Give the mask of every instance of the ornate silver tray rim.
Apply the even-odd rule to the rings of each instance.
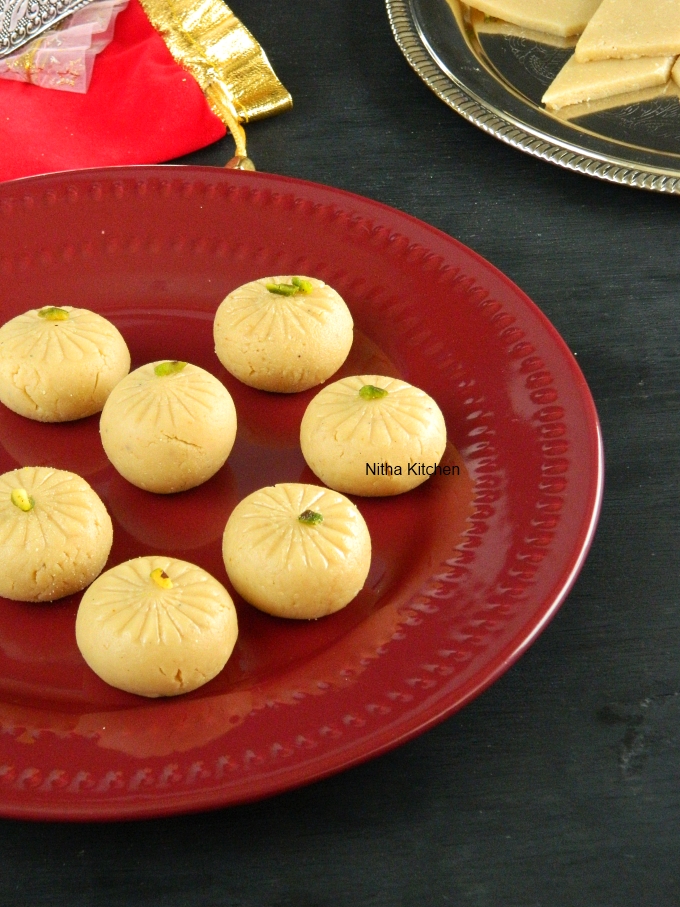
[[[446,104],[478,127],[509,145],[543,160],[574,171],[618,184],[671,194],[680,194],[680,168],[670,165],[667,154],[661,166],[621,156],[619,147],[587,132],[572,129],[574,141],[559,132],[558,124],[545,116],[546,121],[556,125],[549,129],[527,122],[523,114],[531,115],[531,106],[481,67],[473,52],[462,39],[453,50],[455,67],[444,61],[440,52],[434,45],[435,25],[426,21],[430,10],[440,13],[445,0],[385,0],[393,36],[409,64],[434,93]],[[493,98],[500,90],[511,103],[500,106]],[[478,88],[473,88],[465,74],[472,72]]]

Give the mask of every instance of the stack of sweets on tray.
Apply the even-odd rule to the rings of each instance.
[[[673,82],[680,87],[680,2],[675,0],[590,0],[471,0],[470,7],[517,26],[566,38],[579,35],[573,53],[541,98],[548,109],[557,110],[568,106],[618,97],[645,90],[662,90]]]

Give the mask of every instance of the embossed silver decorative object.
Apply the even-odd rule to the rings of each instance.
[[[0,58],[12,54],[72,13],[88,4],[92,0],[0,0]]]
[[[571,52],[567,47],[558,48],[537,41],[530,33],[523,35],[483,34],[473,26],[465,6],[457,0],[385,0],[395,40],[411,66],[440,99],[478,127],[510,145],[543,160],[611,182],[673,194],[680,194],[680,100],[675,92],[643,102],[630,102],[605,110],[585,107],[574,119],[547,111],[541,104],[542,95]]]

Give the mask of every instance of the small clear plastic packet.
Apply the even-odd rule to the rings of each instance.
[[[91,26],[92,30],[92,47],[97,53],[109,44],[113,37],[116,17],[127,5],[128,0],[96,0],[71,15],[68,20],[73,28]]]

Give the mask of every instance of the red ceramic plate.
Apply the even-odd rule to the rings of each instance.
[[[353,312],[357,337],[342,374],[390,373],[423,388],[437,400],[445,414],[451,445],[443,462],[459,469],[434,477],[412,493],[389,499],[356,499],[375,541],[372,566],[365,588],[345,610],[317,622],[301,623],[272,619],[236,598],[241,633],[224,673],[193,694],[170,700],[147,700],[109,688],[88,669],[75,646],[74,625],[79,596],[43,606],[0,600],[0,814],[25,818],[86,820],[156,816],[250,801],[339,771],[404,742],[459,709],[502,674],[532,642],[561,604],[581,567],[594,531],[602,492],[602,452],[596,412],[584,378],[558,333],[522,292],[492,266],[455,240],[404,214],[345,192],[280,177],[198,168],[140,167],[61,174],[0,185],[0,314],[3,321],[35,306],[72,304],[90,308],[114,321],[128,341],[135,366],[161,357],[188,360],[209,369],[231,389],[240,419],[236,445],[225,467],[205,486],[173,497],[149,495],[128,485],[110,468],[99,441],[97,417],[63,425],[34,424],[0,407],[0,473],[24,465],[50,465],[78,472],[99,492],[115,521],[111,565],[140,554],[169,553],[201,565],[227,584],[221,553],[222,529],[235,503],[259,486],[288,481],[314,482],[297,445],[300,419],[314,392],[275,396],[240,385],[221,368],[212,348],[212,318],[221,299],[236,286],[260,276],[291,273],[317,276],[338,289]]]

